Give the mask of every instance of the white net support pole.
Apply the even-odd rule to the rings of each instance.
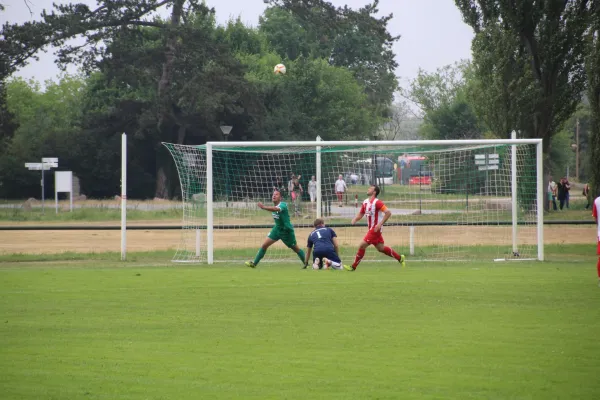
[[[206,188],[207,220],[207,262],[209,265],[214,263],[214,220],[213,197],[213,153],[212,155],[213,149],[212,143],[208,142],[206,145],[206,162],[207,166],[206,173]]]
[[[536,150],[537,192],[536,198],[537,206],[537,232],[538,254],[538,261],[544,261],[544,221],[543,215],[544,205],[544,196],[543,163],[543,150],[541,138],[536,144]]]
[[[512,228],[512,248],[513,254],[518,254],[518,214],[517,216],[518,208],[517,185],[517,145],[511,145],[511,206]],[[511,139],[516,139],[516,131],[513,130],[511,133]]]
[[[126,253],[127,249],[126,242],[126,225],[127,203],[127,136],[124,132],[122,135],[122,160],[121,167],[122,171],[121,178],[121,260],[124,261],[126,260]],[[72,198],[72,192],[71,195]]]
[[[322,193],[321,189],[322,173],[321,166],[322,162],[321,153],[321,146],[316,146],[316,179],[317,183],[316,202],[316,217],[321,219],[322,215]],[[322,140],[318,135],[316,141],[320,141]]]

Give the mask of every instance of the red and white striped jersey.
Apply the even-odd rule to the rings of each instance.
[[[383,213],[388,210],[384,203],[380,200],[376,198],[372,200],[369,198],[363,201],[360,213],[366,215],[368,225],[368,229],[371,230],[380,222],[383,217]]]
[[[596,219],[597,225],[597,235],[599,243],[600,241],[600,196],[594,200],[594,201],[592,209],[592,214],[595,219]]]

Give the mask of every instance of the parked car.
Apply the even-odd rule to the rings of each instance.
[[[431,180],[431,175],[429,173],[425,173],[420,176],[418,175],[412,175],[409,179],[409,185],[431,185],[432,179]]]

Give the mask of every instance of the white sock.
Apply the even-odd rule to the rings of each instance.
[[[342,266],[341,263],[338,263],[331,260],[329,260],[330,266],[334,269],[342,270]]]

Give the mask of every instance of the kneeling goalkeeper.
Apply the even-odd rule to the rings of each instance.
[[[339,249],[337,241],[337,236],[335,232],[332,228],[326,227],[323,219],[317,218],[314,222],[314,230],[308,235],[307,248],[305,262],[305,269],[307,266],[314,246],[313,265],[313,269],[327,269],[331,268],[340,270],[344,269],[348,270],[352,268],[342,265],[339,255]]]

